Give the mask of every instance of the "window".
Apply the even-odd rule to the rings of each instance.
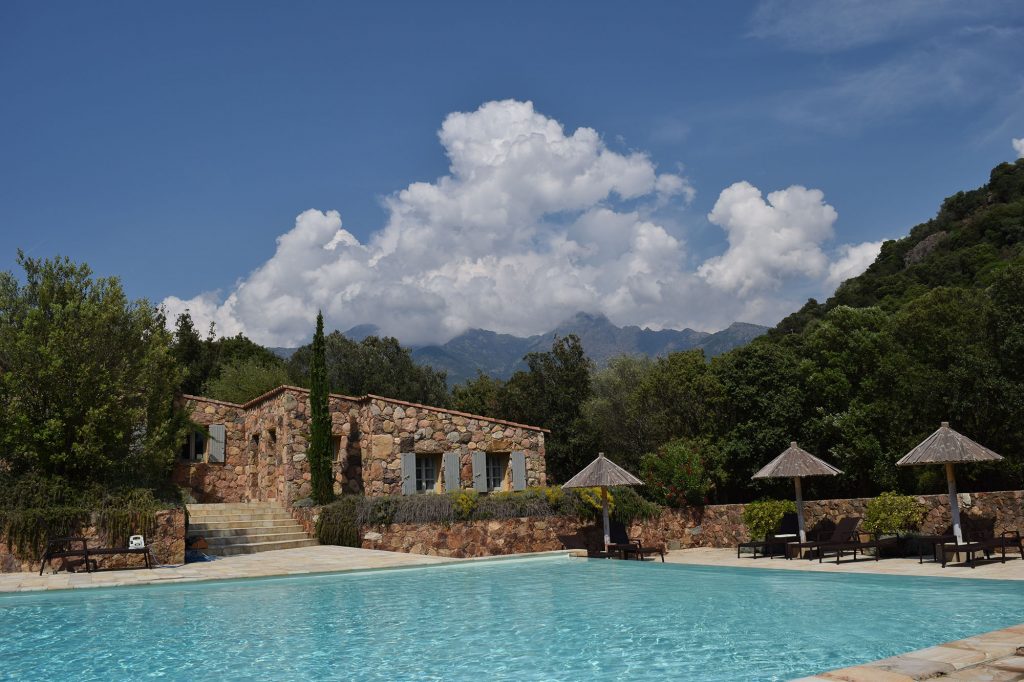
[[[417,455],[415,465],[415,492],[420,493],[433,492],[437,490],[439,475],[438,457],[431,455]]]
[[[187,437],[180,451],[180,459],[197,462],[205,461],[206,453],[206,439],[204,433],[199,431],[192,431]]]
[[[342,448],[342,436],[338,435],[332,435],[331,440],[332,452],[334,461],[342,461],[345,454],[345,452]]]
[[[509,455],[506,453],[488,453],[486,461],[486,485],[487,491],[499,491],[505,489],[505,479],[509,461]]]
[[[267,432],[267,455],[276,462],[277,454],[277,438],[276,429],[270,428]]]

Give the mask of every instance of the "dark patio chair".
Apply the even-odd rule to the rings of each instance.
[[[624,559],[632,556],[639,560],[643,560],[648,555],[659,554],[664,564],[665,556],[665,548],[663,544],[644,547],[639,539],[629,538],[625,525],[618,521],[610,521],[610,538],[611,542],[608,546],[608,550],[620,552]]]
[[[788,512],[783,515],[777,528],[763,539],[751,540],[737,544],[737,558],[740,558],[741,549],[754,549],[752,558],[757,559],[759,549],[762,555],[774,558],[776,549],[780,547],[785,555],[787,543],[795,541],[799,538],[798,518],[795,512]]]

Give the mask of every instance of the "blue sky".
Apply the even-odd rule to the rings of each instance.
[[[442,341],[470,325],[523,334],[543,331],[578,308],[607,313],[615,322],[715,330],[735,319],[772,323],[809,296],[826,297],[840,278],[866,266],[879,240],[901,236],[934,213],[943,196],[984,183],[992,166],[1018,156],[1010,141],[1024,137],[1024,4],[914,2],[802,3],[299,3],[2,3],[0,14],[0,268],[12,269],[18,247],[35,256],[65,255],[121,277],[131,296],[145,297],[269,344],[292,344],[308,336],[309,317],[323,307],[330,327],[372,322],[410,343]]]

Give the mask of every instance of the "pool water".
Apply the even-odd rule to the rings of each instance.
[[[621,679],[738,680],[782,680],[897,654],[1024,621],[1024,584],[1007,581],[893,577],[685,566],[619,561],[590,561],[557,557],[303,577],[42,593],[0,595],[0,679],[121,680],[134,679],[397,680],[616,680]]]

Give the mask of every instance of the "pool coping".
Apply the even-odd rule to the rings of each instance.
[[[903,682],[932,679],[969,680],[1008,680],[1021,679],[1024,674],[1024,623],[870,662],[800,678],[792,682]]]
[[[255,575],[223,575],[219,574],[178,576],[144,573],[142,578],[134,577],[125,582],[114,580],[110,582],[70,582],[65,585],[44,586],[39,585],[0,587],[0,597],[15,594],[43,594],[72,591],[155,587],[166,585],[178,585],[199,583],[253,581],[321,576],[346,575],[356,573],[370,573],[384,571],[400,571],[447,566],[464,566],[468,564],[495,563],[517,561],[541,560],[560,557],[585,557],[587,553],[576,550],[555,550],[551,551],[463,558],[431,557],[432,561],[421,563],[375,566],[361,566],[330,568],[319,571],[315,568],[283,570]],[[121,571],[100,571],[100,575],[117,576]],[[96,573],[79,574],[73,573],[69,576],[91,576]],[[159,572],[161,568],[178,568],[174,566],[152,569]]]

